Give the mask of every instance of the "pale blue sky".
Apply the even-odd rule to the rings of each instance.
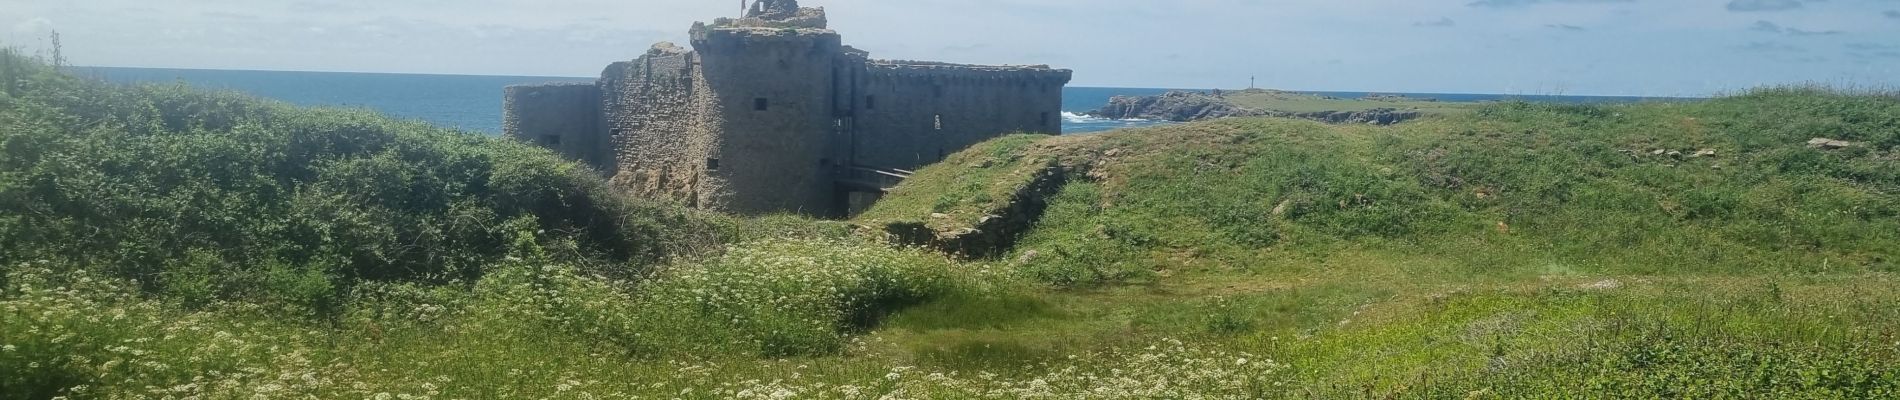
[[[1900,0],[1095,0],[804,0],[804,6],[824,6],[846,42],[880,57],[978,63],[1042,63],[1076,70],[1077,86],[1186,87],[1245,87],[1249,76],[1258,76],[1262,87],[1308,90],[1533,94],[1706,95],[1766,84],[1806,82],[1867,86],[1900,86]],[[48,28],[62,32],[68,58],[80,65],[518,75],[593,76],[608,62],[636,57],[655,41],[683,42],[690,22],[737,14],[739,1],[567,0],[0,0],[0,41],[35,48]]]

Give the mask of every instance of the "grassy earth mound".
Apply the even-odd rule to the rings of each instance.
[[[1775,88],[1701,102],[1600,105],[1495,104],[1391,127],[1337,126],[1285,119],[1245,118],[1037,140],[1004,137],[925,169],[858,220],[872,227],[920,220],[943,235],[966,233],[1004,203],[1046,201],[1033,227],[994,260],[1054,288],[1040,317],[1011,323],[1004,333],[978,324],[905,333],[915,346],[955,349],[967,342],[1012,352],[959,354],[950,364],[1031,365],[1079,349],[1130,344],[1130,338],[1187,337],[1225,349],[1264,354],[1293,367],[1285,381],[1294,397],[1595,396],[1630,397],[1723,396],[1866,397],[1892,396],[1900,345],[1893,290],[1900,262],[1900,99],[1884,94],[1850,94],[1810,88]],[[1073,175],[1059,191],[1040,199],[997,198],[1023,185],[1033,167],[1046,163],[1065,166]],[[1809,145],[1814,137],[1851,142],[1844,148]]]
[[[65,76],[8,54],[0,91],[0,206],[1,265],[41,260],[106,269],[113,278],[134,280],[141,288],[195,305],[237,299],[278,301],[313,312],[333,313],[353,286],[363,282],[474,282],[503,257],[517,233],[529,232],[545,245],[562,247],[565,259],[603,263],[656,263],[676,254],[717,244],[717,219],[666,206],[629,200],[611,193],[595,173],[530,146],[388,118],[360,110],[304,109],[229,93],[201,92],[177,85],[118,88]]]

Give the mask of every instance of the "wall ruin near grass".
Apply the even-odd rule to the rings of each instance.
[[[824,9],[799,8],[793,0],[765,0],[741,19],[720,19],[711,24],[695,23],[690,50],[661,42],[637,60],[612,64],[594,84],[517,85],[506,90],[505,135],[544,146],[604,171],[617,186],[640,195],[677,200],[692,206],[748,214],[791,212],[823,216],[842,216],[886,188],[883,180],[862,178],[867,174],[904,174],[979,142],[1010,133],[1060,133],[1061,88],[1070,80],[1072,71],[1041,66],[990,66],[870,59],[868,53],[842,45],[839,34],[825,28]]]

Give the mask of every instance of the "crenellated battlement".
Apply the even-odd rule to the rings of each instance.
[[[679,201],[687,205],[751,214],[791,212],[837,217],[869,205],[883,188],[853,180],[847,170],[913,170],[987,139],[1016,132],[1060,133],[1061,90],[1073,72],[1044,65],[978,65],[923,61],[871,59],[869,53],[843,45],[840,34],[828,29],[824,8],[800,8],[795,0],[759,0],[739,18],[722,18],[690,27],[690,50],[661,42],[636,59],[609,64],[595,84],[520,85],[505,90],[507,136],[540,144],[589,163],[604,172],[615,186],[637,195]]]

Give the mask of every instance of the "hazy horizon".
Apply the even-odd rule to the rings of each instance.
[[[1259,87],[1313,91],[1528,94],[1695,97],[1766,85],[1812,83],[1866,87],[1900,87],[1900,0],[1532,0],[1362,1],[1349,4],[1315,0],[1262,4],[1233,0],[1188,1],[1174,4],[1114,0],[1071,6],[1048,0],[921,1],[895,5],[863,0],[805,0],[803,6],[827,8],[832,26],[850,44],[883,58],[994,64],[1044,64],[1076,70],[1074,87],[1241,88],[1254,76]],[[0,43],[43,50],[47,31],[61,32],[65,56],[74,64],[117,67],[555,77],[592,77],[609,62],[635,58],[656,41],[683,43],[690,23],[736,14],[739,4],[685,4],[644,1],[567,0],[548,2],[411,0],[369,5],[330,0],[231,1],[107,0],[76,4],[37,0],[8,0],[0,10]]]

